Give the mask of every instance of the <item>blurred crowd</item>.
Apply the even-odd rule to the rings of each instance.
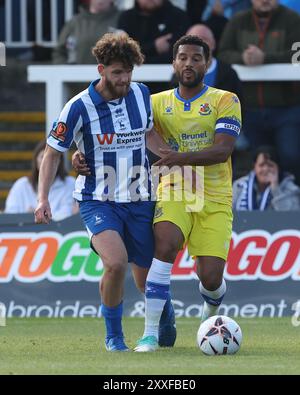
[[[228,21],[236,12],[249,8],[251,4],[250,0],[192,0],[180,1],[158,0],[136,0],[131,8],[122,11],[118,9],[114,0],[89,0],[79,7],[79,13],[63,27],[59,39],[58,45],[53,52],[53,63],[75,63],[84,64],[93,62],[89,49],[98,37],[106,32],[122,30],[127,32],[130,36],[139,41],[146,58],[146,63],[169,63],[172,59],[172,47],[176,40],[187,32],[188,28],[197,23],[205,23],[212,30],[218,44],[224,28]]]
[[[293,43],[300,41],[300,0],[132,0],[131,8],[125,9],[119,6],[129,1],[99,0],[76,0],[75,5],[78,13],[62,27],[57,44],[51,55],[53,64],[89,64],[95,62],[90,50],[97,40],[107,32],[125,31],[140,43],[145,56],[145,63],[160,64],[170,64],[172,60],[172,45],[184,34],[197,35],[208,43],[211,50],[210,66],[204,82],[218,88],[235,92],[240,97],[243,113],[243,127],[242,138],[237,145],[238,149],[247,149],[254,154],[254,168],[249,170],[248,178],[239,180],[235,185],[235,205],[237,209],[250,209],[249,204],[245,206],[244,199],[249,190],[249,185],[258,185],[263,190],[258,193],[258,202],[253,202],[252,209],[260,207],[260,199],[264,199],[264,190],[273,187],[263,207],[278,209],[278,205],[270,203],[274,194],[274,186],[271,182],[259,183],[259,174],[255,172],[258,159],[265,162],[264,171],[274,174],[274,163],[277,170],[277,187],[287,177],[294,182],[300,184],[300,83],[289,81],[265,82],[267,81],[241,82],[231,65],[240,64],[254,67],[264,64],[291,63]],[[275,162],[269,151],[255,154],[257,147],[268,146],[277,152]],[[299,206],[300,199],[299,188],[294,190]],[[3,12],[4,1],[0,0],[0,13]],[[175,86],[177,81],[173,78],[169,86]],[[154,86],[152,90],[160,90],[162,86]],[[48,1],[43,1],[44,6],[49,7]],[[34,18],[33,11],[28,16]]]
[[[205,82],[209,85],[234,92],[240,97],[243,107],[243,144],[252,151],[260,145],[272,145],[278,152],[278,160],[283,170],[292,174],[300,181],[300,94],[299,83],[287,82],[253,82],[241,83],[231,65],[235,63],[253,66],[270,63],[290,63],[292,55],[291,50],[292,44],[300,39],[300,1],[281,0],[187,0],[180,9],[169,0],[136,0],[132,8],[124,11],[118,10],[113,0],[90,0],[71,21],[66,24],[61,32],[58,44],[53,53],[53,63],[90,63],[94,61],[89,50],[97,38],[106,32],[122,30],[140,42],[148,64],[172,63],[172,46],[179,37],[187,33],[198,35],[208,43],[211,49],[210,67]],[[154,90],[160,90],[160,86],[154,86]],[[171,85],[176,85],[176,81],[172,80]]]
[[[8,194],[5,205],[4,213],[10,214],[33,213],[37,204],[37,199],[39,172],[46,146],[46,140],[41,140],[36,146],[33,153],[30,175],[19,178],[13,185]],[[64,162],[64,156],[61,156],[60,161],[55,179],[49,191],[49,199],[53,216],[53,220],[57,221],[62,220],[78,212],[79,208],[77,203],[73,198],[73,191],[75,187],[75,178],[67,174]]]

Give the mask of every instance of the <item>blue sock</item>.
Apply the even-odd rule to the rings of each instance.
[[[113,337],[119,336],[123,336],[122,327],[123,302],[121,302],[118,306],[114,307],[108,307],[103,304],[102,303],[101,310],[102,315],[105,319],[106,331],[106,340],[108,340]]]

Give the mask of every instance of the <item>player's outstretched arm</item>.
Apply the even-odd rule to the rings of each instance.
[[[34,213],[36,223],[44,223],[48,224],[52,217],[50,206],[48,199],[49,191],[52,184],[54,182],[57,171],[62,153],[54,149],[47,144],[46,147],[40,169],[39,173],[38,190],[38,204],[36,209]]]
[[[161,150],[170,150],[170,147],[158,133],[154,127],[146,134],[146,145],[149,150],[157,156],[159,157],[163,157],[164,155]]]
[[[170,167],[178,165],[178,166],[191,165],[208,166],[226,162],[231,155],[233,151],[236,139],[235,137],[224,133],[218,133],[215,137],[215,141],[213,145],[200,151],[192,152],[188,152],[180,153],[175,151],[169,150],[161,150],[161,155],[159,156],[165,155],[162,159],[155,163],[155,166],[166,166]]]

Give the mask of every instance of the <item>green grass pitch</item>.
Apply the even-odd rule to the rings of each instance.
[[[174,375],[231,374],[300,374],[300,327],[293,327],[289,318],[236,319],[243,331],[243,342],[240,351],[234,356],[210,357],[203,355],[196,345],[196,334],[199,323],[198,319],[178,318],[177,323],[178,334],[175,348],[169,349],[162,349],[154,353],[109,353],[105,351],[103,343],[104,331],[103,322],[93,318],[77,319],[66,318],[62,319],[15,319],[7,319],[7,327],[0,327],[0,374],[84,374],[117,375]],[[124,330],[128,346],[133,348],[143,329],[143,319],[137,318],[124,318]]]

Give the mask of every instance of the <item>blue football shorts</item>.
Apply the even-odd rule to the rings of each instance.
[[[128,261],[145,268],[150,268],[154,254],[153,218],[155,206],[155,202],[147,201],[143,201],[127,203],[120,203],[109,201],[104,202],[93,200],[79,202],[80,212],[81,216],[91,240],[93,236],[107,230],[113,230],[119,233],[125,245],[128,256]],[[91,242],[91,247],[94,249]]]

